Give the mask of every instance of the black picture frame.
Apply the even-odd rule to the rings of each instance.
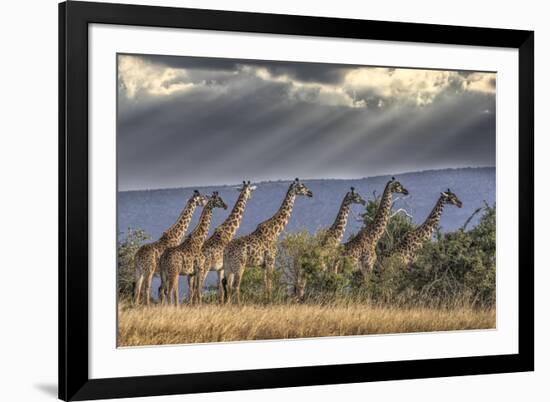
[[[82,400],[284,387],[511,372],[534,371],[534,47],[534,32],[517,30],[298,16],[131,5],[71,1],[59,4],[59,398],[66,400]],[[88,27],[91,23],[229,31],[379,40],[513,48],[519,51],[519,259],[519,341],[517,354],[303,367],[97,379],[89,379],[88,323]]]

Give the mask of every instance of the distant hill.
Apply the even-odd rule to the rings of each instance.
[[[396,202],[396,208],[404,208],[413,215],[415,223],[421,223],[432,208],[440,192],[450,188],[463,202],[463,208],[448,207],[443,214],[441,225],[444,232],[460,228],[476,208],[483,206],[484,200],[491,205],[495,202],[495,167],[434,170],[401,174],[396,177],[410,192],[409,198]],[[304,229],[313,232],[322,227],[332,224],[343,197],[352,185],[365,198],[372,199],[374,190],[380,196],[390,176],[379,176],[367,178],[344,180],[335,179],[317,180],[303,180],[314,193],[314,198],[298,198],[286,232],[292,232]],[[123,236],[129,227],[143,229],[155,239],[174,222],[194,188],[128,191],[118,193],[118,223],[119,231]],[[258,188],[248,202],[244,217],[237,235],[246,234],[254,230],[258,223],[270,217],[278,209],[288,187],[289,182],[263,182],[257,184]],[[215,210],[211,227],[211,231],[225,219],[237,198],[238,193],[232,186],[200,187],[200,191],[207,194],[217,189],[229,207],[227,211]],[[361,212],[361,207],[357,205],[353,209],[355,215],[351,215],[345,238],[359,230],[362,224],[354,218]],[[199,214],[195,213],[190,229],[196,223]]]

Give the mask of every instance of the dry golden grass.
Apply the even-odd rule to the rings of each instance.
[[[373,306],[362,304],[338,305],[260,305],[228,306],[209,305],[172,307],[168,306],[133,307],[122,303],[119,307],[119,327],[118,346],[130,346],[195,343],[294,338],[417,332],[496,328],[495,309],[454,308],[450,309],[422,308],[404,308]]]

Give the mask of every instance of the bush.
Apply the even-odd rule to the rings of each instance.
[[[117,250],[118,254],[117,263],[117,285],[120,298],[131,298],[133,294],[134,278],[134,257],[137,251],[146,240],[151,238],[147,235],[144,230],[128,228],[127,234],[122,240],[118,240]]]
[[[292,297],[306,301],[322,302],[340,296],[347,292],[352,274],[352,265],[341,256],[341,247],[331,247],[323,245],[325,231],[318,231],[315,235],[311,235],[306,231],[286,235],[281,242],[279,256],[279,268],[283,273],[283,277]],[[341,261],[339,272],[335,273],[333,268],[338,261]]]
[[[462,229],[444,234],[438,229],[435,233],[435,239],[425,243],[418,253],[416,260],[408,267],[404,267],[399,259],[391,257],[381,259],[367,285],[371,295],[376,301],[399,303],[409,303],[442,306],[460,303],[481,306],[493,306],[496,300],[496,253],[496,208],[487,206],[483,210],[483,214],[478,225],[469,231]]]
[[[330,249],[322,245],[324,232],[320,231],[314,235],[304,232],[289,234],[281,241],[278,265],[283,281],[291,296],[306,301],[319,302],[358,301],[397,305],[419,305],[443,307],[460,305],[493,306],[496,298],[496,265],[495,260],[496,240],[496,207],[485,206],[479,210],[482,214],[479,224],[469,231],[464,228],[444,234],[437,228],[432,241],[427,241],[418,252],[416,261],[406,268],[400,259],[390,255],[390,251],[414,225],[410,217],[402,213],[393,213],[385,231],[377,246],[378,260],[372,273],[366,279],[341,256],[341,247]],[[363,216],[366,225],[370,223],[374,217],[379,200],[369,201]],[[331,269],[337,260],[343,261],[342,269],[337,274]]]
[[[244,272],[240,287],[240,297],[242,303],[265,303],[264,271],[264,267],[247,267]],[[281,279],[282,274],[281,271],[275,269],[273,273],[272,282],[272,297],[271,301],[274,303],[280,303],[286,301],[286,292],[282,284]]]

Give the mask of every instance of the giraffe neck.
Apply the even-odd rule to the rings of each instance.
[[[383,234],[388,222],[391,209],[392,205],[392,199],[391,182],[386,185],[372,224],[371,225],[371,230],[370,230],[372,238],[375,243],[380,239]]]
[[[434,229],[440,220],[444,206],[443,198],[440,197],[431,212],[426,219],[423,224],[407,234],[405,236],[393,251],[389,252],[387,256],[394,254],[400,255],[404,262],[408,264],[414,260],[418,249],[420,248],[425,241],[431,238]]]
[[[216,235],[219,236],[221,241],[227,243],[232,239],[239,227],[241,222],[246,204],[249,198],[249,194],[245,191],[242,191],[233,208],[230,214],[226,219],[216,230]]]
[[[443,197],[440,197],[431,212],[426,219],[422,225],[415,230],[421,235],[424,240],[431,237],[434,229],[435,229],[439,222],[444,208],[444,202]]]
[[[195,210],[197,206],[197,202],[189,201],[180,214],[176,222],[168,229],[164,232],[161,238],[165,240],[171,246],[175,246],[179,244],[182,240],[189,226],[192,217]]]
[[[345,197],[342,203],[338,213],[334,222],[330,228],[327,231],[325,242],[326,244],[331,243],[340,243],[343,237],[347,223],[351,205],[351,202]]]
[[[211,221],[213,212],[213,205],[209,202],[203,209],[198,223],[194,230],[190,233],[188,237],[186,242],[194,244],[202,245],[206,239]]]
[[[288,222],[295,202],[296,195],[292,193],[291,189],[290,187],[278,211],[269,219],[258,226],[256,233],[263,237],[275,237],[279,236]]]
[[[376,244],[383,234],[386,227],[391,209],[392,197],[392,192],[390,188],[391,182],[389,182],[385,188],[378,207],[374,218],[372,222],[364,227],[357,235],[349,241],[346,247],[358,248],[360,249],[368,245],[376,245]]]

